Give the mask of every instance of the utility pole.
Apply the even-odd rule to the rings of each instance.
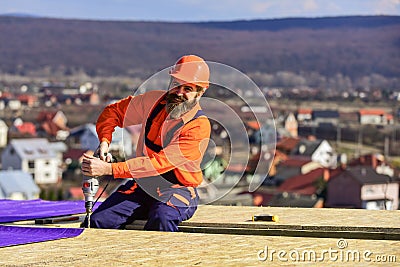
[[[397,138],[396,134],[397,128],[397,123],[399,118],[398,116],[400,111],[398,109],[398,101],[395,101],[393,108],[393,125],[392,136],[392,140],[391,144],[394,152],[395,150],[396,152],[397,142]]]
[[[386,134],[384,142],[384,156],[387,161],[390,152],[388,151],[390,151],[389,148],[389,138]]]
[[[339,122],[337,125],[337,134],[336,138],[337,136],[336,141],[337,147],[339,147],[341,142],[341,126]]]
[[[364,126],[360,125],[358,133],[358,143],[357,148],[358,152],[356,153],[358,153],[357,157],[360,157],[361,156],[362,144],[362,135],[363,127]]]

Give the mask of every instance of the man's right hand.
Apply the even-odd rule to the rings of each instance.
[[[102,141],[104,142],[101,142],[98,148],[95,153],[96,154],[98,154],[100,159],[107,162],[111,162],[112,160],[112,156],[109,152],[108,154],[109,149],[109,145],[106,141]]]

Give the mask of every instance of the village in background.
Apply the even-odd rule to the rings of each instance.
[[[400,17],[384,15],[270,19],[231,21],[215,21],[191,23],[64,19],[0,15],[0,199],[25,199],[64,200],[83,199],[82,188],[81,159],[83,154],[95,151],[99,143],[95,129],[96,120],[105,105],[145,90],[166,90],[168,85],[144,89],[147,80],[166,69],[184,54],[198,54],[209,62],[215,62],[236,71],[230,74],[211,65],[211,86],[201,98],[201,104],[212,125],[211,142],[202,163],[204,182],[199,189],[202,204],[328,208],[399,209],[400,137],[399,121],[400,115]],[[134,157],[140,126],[131,126],[115,130],[110,151],[118,161]],[[212,116],[219,109],[202,102],[207,97],[227,106],[236,114],[218,119]],[[100,200],[104,199],[126,180],[101,177],[99,195],[109,180],[109,185]],[[248,136],[238,142],[232,135],[242,124]],[[248,90],[249,81],[256,86],[258,90]]]
[[[333,94],[322,89],[300,88],[287,89],[264,87],[260,88],[268,102],[273,114],[275,126],[267,127],[256,121],[253,112],[266,112],[263,108],[250,111],[240,97],[243,93],[240,89],[230,90],[211,86],[208,92],[209,96],[225,102],[238,114],[246,128],[249,138],[249,160],[245,167],[229,165],[231,146],[238,145],[230,142],[229,134],[219,122],[211,120],[213,149],[220,152],[214,157],[205,157],[202,165],[205,180],[200,188],[202,203],[229,205],[243,205],[295,207],[332,207],[398,210],[400,165],[399,156],[399,110],[400,92],[386,93],[378,89],[371,91],[351,90]],[[64,200],[83,199],[81,187],[82,175],[79,167],[83,153],[93,153],[99,144],[95,128],[96,118],[106,105],[136,91],[122,82],[104,83],[88,81],[76,84],[50,81],[39,83],[11,82],[0,84],[0,144],[1,150],[0,199],[27,199]],[[123,128],[116,128],[110,148],[116,160],[124,160],[134,156],[141,125]],[[262,150],[260,137],[265,134],[276,126],[276,151],[266,177],[257,177],[264,182],[255,192],[248,192],[249,181],[253,178],[257,163],[271,157]],[[100,179],[100,191],[110,179],[111,184],[100,199],[106,198],[123,180],[104,177]]]

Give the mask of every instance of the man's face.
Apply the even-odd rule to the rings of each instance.
[[[166,97],[167,104],[166,105],[167,111],[170,115],[171,118],[175,119],[180,117],[195,106],[198,101],[198,97],[201,96],[202,92],[198,92],[196,86],[192,84],[182,83],[174,78],[171,82],[169,90]]]

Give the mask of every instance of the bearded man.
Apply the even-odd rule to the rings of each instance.
[[[90,220],[90,225],[95,228],[124,229],[126,225],[138,219],[147,220],[144,230],[177,231],[179,223],[192,217],[197,208],[199,199],[196,188],[202,181],[202,172],[200,168],[200,164],[208,144],[211,130],[209,120],[204,114],[199,104],[199,100],[209,85],[209,67],[203,59],[195,55],[185,55],[178,60],[169,72],[171,79],[168,91],[150,91],[137,96],[130,96],[106,107],[99,116],[96,124],[96,128],[100,144],[96,152],[99,158],[84,154],[81,170],[85,176],[95,176],[111,175],[115,178],[128,178],[129,180],[103,202],[93,213]],[[124,127],[139,124],[143,124],[139,139],[136,157],[122,162],[114,163],[110,162],[109,146],[115,126]]]

